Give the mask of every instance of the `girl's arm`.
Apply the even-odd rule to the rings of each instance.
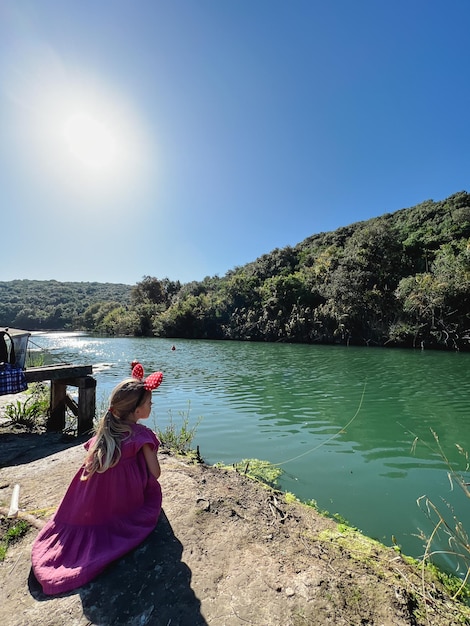
[[[158,479],[161,473],[160,465],[157,457],[157,453],[150,444],[147,443],[142,446],[143,453],[150,473],[157,479]]]

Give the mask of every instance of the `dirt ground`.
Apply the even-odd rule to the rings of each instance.
[[[297,502],[286,502],[284,496],[236,472],[188,462],[168,454],[161,454],[163,502],[163,512],[155,530],[141,546],[112,565],[94,581],[73,592],[57,597],[45,597],[30,570],[30,549],[38,530],[32,526],[21,541],[9,547],[5,560],[0,565],[0,623],[4,626],[114,625],[197,626],[308,626],[313,625],[376,626],[427,625],[446,626],[470,624],[470,611],[449,597],[435,582],[422,583],[420,570],[408,564],[400,554],[340,525]],[[65,438],[59,434],[33,434],[14,432],[5,425],[0,427],[0,506],[8,509],[14,484],[20,484],[20,514],[45,519],[51,515],[83,458],[82,440]]]

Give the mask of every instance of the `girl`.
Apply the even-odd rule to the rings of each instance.
[[[152,402],[151,392],[161,384],[163,376],[161,372],[156,372],[143,380],[143,367],[138,363],[132,370],[132,377],[122,382],[112,391],[109,408],[99,424],[95,436],[83,446],[88,452],[83,466],[75,476],[55,514],[38,534],[32,549],[32,565],[35,576],[42,586],[44,593],[51,595],[70,591],[92,580],[109,564],[141,543],[155,527],[160,513],[162,497],[159,481],[160,469],[157,454],[160,443],[154,433],[146,426],[136,423],[150,415]]]

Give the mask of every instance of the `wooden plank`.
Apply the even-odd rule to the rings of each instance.
[[[77,387],[81,388],[82,387],[90,388],[92,387],[96,387],[96,380],[91,376],[83,376],[85,377],[71,378],[62,378],[58,381],[63,384]]]
[[[26,381],[29,383],[50,380],[52,381],[67,378],[81,378],[86,376],[92,374],[92,365],[53,365],[51,366],[33,367],[25,370]]]

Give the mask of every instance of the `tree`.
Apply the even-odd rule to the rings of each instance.
[[[142,281],[138,283],[132,288],[131,297],[131,302],[134,306],[148,303],[157,304],[165,303],[166,297],[164,287],[161,281],[156,278],[145,276]]]

